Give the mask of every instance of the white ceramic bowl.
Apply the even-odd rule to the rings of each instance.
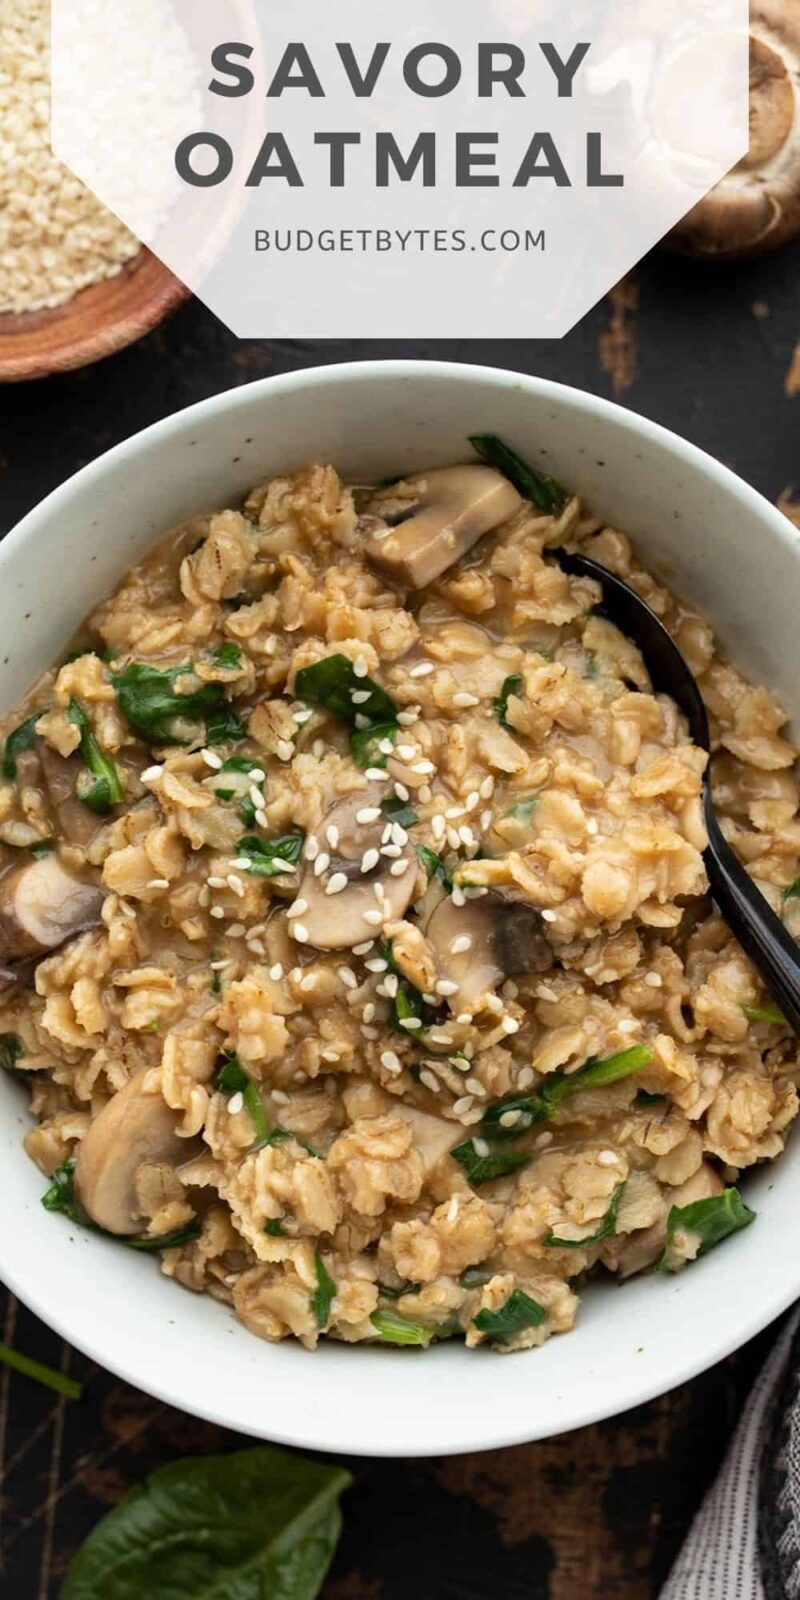
[[[263,475],[323,459],[357,479],[463,458],[468,433],[493,430],[583,495],[600,514],[637,537],[646,563],[707,611],[735,662],[776,689],[796,716],[800,715],[800,563],[797,532],[771,506],[723,467],[665,430],[599,399],[544,381],[476,367],[415,362],[369,362],[294,374],[225,393],[159,423],[92,464],[48,498],[0,545],[0,707],[8,709],[38,671],[52,661],[81,618],[158,535],[189,514],[229,505]],[[677,1277],[593,1285],[585,1294],[574,1333],[508,1359],[450,1343],[423,1353],[329,1344],[311,1356],[295,1344],[270,1345],[254,1338],[218,1303],[183,1291],[160,1274],[155,1263],[47,1214],[39,1204],[44,1180],[21,1148],[28,1121],[20,1089],[5,1077],[0,1084],[0,1157],[4,1176],[0,1274],[21,1299],[64,1337],[131,1383],[183,1409],[252,1435],[330,1451],[384,1455],[433,1455],[507,1445],[557,1433],[621,1412],[695,1375],[759,1331],[800,1293],[800,1265],[796,1245],[800,1174],[795,1149],[743,1182],[746,1197],[759,1213],[756,1224]]]

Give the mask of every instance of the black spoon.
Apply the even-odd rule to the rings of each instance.
[[[726,922],[753,963],[792,1029],[800,1036],[800,948],[769,905],[725,839],[716,816],[711,795],[709,761],[703,787],[704,818],[709,842],[703,858],[714,900]],[[651,608],[626,582],[588,557],[562,549],[549,551],[567,574],[591,577],[600,584],[604,598],[599,610],[639,647],[655,689],[670,696],[686,718],[693,743],[710,753],[710,734],[707,714],[697,682],[675,642]]]

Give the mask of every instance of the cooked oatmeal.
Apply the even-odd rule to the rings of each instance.
[[[783,710],[717,654],[711,626],[641,569],[630,543],[550,482],[474,463],[376,487],[343,485],[332,466],[317,466],[258,486],[243,504],[196,521],[166,538],[90,616],[74,650],[6,721],[0,797],[0,1060],[27,1081],[37,1122],[25,1146],[48,1179],[47,1208],[158,1253],[165,1274],[227,1303],[255,1335],[423,1345],[444,1336],[513,1351],[572,1328],[586,1271],[676,1270],[753,1217],[734,1186],[742,1169],[779,1155],[797,1108],[797,1042],[707,895],[701,791],[706,761],[669,698],[653,694],[639,650],[599,613],[599,587],[563,572],[549,550],[576,546],[632,583],[669,627],[698,678],[713,723],[713,788],[724,831],[771,904],[800,932],[798,788]]]

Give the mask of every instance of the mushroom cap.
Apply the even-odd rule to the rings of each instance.
[[[426,587],[458,560],[485,534],[510,518],[523,503],[520,494],[503,475],[491,468],[480,464],[467,465],[434,469],[405,481],[405,487],[413,492],[408,511],[403,511],[396,525],[383,523],[368,533],[364,548],[371,560],[404,585],[416,589]]]
[[[319,827],[320,850],[331,857],[325,871],[318,875],[314,870],[315,862],[307,858],[296,898],[305,908],[290,916],[290,933],[298,924],[306,931],[308,942],[320,950],[348,949],[378,935],[381,929],[374,914],[382,910],[382,922],[400,921],[412,899],[417,877],[417,856],[413,845],[408,839],[391,858],[380,854],[383,834],[390,820],[379,807],[385,792],[379,784],[373,784],[337,801],[325,814]],[[341,875],[346,876],[347,886],[334,893],[328,893],[330,883]],[[376,863],[364,873],[361,869],[366,851],[376,852]],[[359,812],[378,811],[377,819],[366,823],[357,821]],[[332,828],[338,838],[335,847],[327,842]],[[383,898],[376,897],[376,884],[382,886]],[[404,863],[404,871],[396,871],[398,861]]]
[[[135,1183],[138,1170],[144,1162],[175,1165],[189,1154],[186,1140],[177,1135],[179,1115],[167,1106],[159,1089],[147,1093],[143,1084],[151,1071],[147,1067],[115,1094],[92,1123],[78,1150],[74,1176],[75,1194],[82,1208],[96,1225],[113,1234],[130,1235],[140,1231],[141,1225]]]
[[[63,867],[56,854],[49,854],[11,871],[0,879],[0,962],[13,962],[52,951],[72,937],[98,922],[104,896],[101,889],[77,878]]]
[[[486,895],[457,907],[452,898],[443,899],[432,912],[425,931],[435,956],[440,977],[458,985],[458,993],[451,1000],[451,1008],[471,1010],[483,995],[494,990],[503,979],[527,972],[548,970],[553,964],[553,952],[545,936],[542,918],[534,907],[524,902],[505,899],[499,895]],[[466,949],[452,948],[466,937],[470,942]]]
[[[687,214],[668,237],[667,244],[683,253],[726,259],[745,258],[776,247],[800,233],[800,9],[794,0],[752,0],[750,30],[750,147],[744,158]]]

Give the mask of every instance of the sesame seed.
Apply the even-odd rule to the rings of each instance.
[[[328,852],[322,851],[316,857],[313,863],[313,872],[314,876],[319,877],[326,871],[330,864],[330,856]]]
[[[366,969],[374,973],[381,973],[387,971],[388,967],[387,961],[379,956],[365,962]]]
[[[599,825],[596,819],[592,818],[589,818],[586,823],[587,833],[591,835],[596,835],[599,830]]]
[[[644,977],[644,982],[648,987],[657,988],[662,987],[663,983],[662,977],[657,972],[649,972]]]
[[[487,1158],[490,1152],[490,1148],[487,1141],[479,1137],[473,1138],[473,1148],[476,1155],[480,1158]]]
[[[408,868],[408,863],[402,858],[390,864],[390,875],[397,877],[402,876]]]
[[[298,898],[288,909],[287,915],[291,917],[302,915],[308,908],[308,902],[302,898]]]
[[[390,998],[394,998],[398,992],[399,984],[399,980],[397,975],[392,973],[388,973],[385,979],[383,987],[383,993]]]
[[[479,787],[479,792],[481,797],[487,799],[493,795],[495,786],[495,781],[492,775],[488,775],[481,783]]]
[[[257,767],[253,767],[250,772],[250,779],[252,783],[259,784],[264,783],[266,775],[264,769]]]
[[[377,909],[363,912],[363,921],[372,926],[380,926],[383,922],[383,912]]]
[[[223,764],[222,759],[215,753],[207,749],[201,750],[201,758],[208,767],[213,770],[220,770]]]
[[[459,908],[463,907],[465,903],[465,892],[457,882],[453,887],[452,896],[453,905]]]
[[[379,1029],[362,1024],[360,1030],[363,1037],[370,1040],[377,1040],[379,1037]]]
[[[501,1114],[499,1121],[501,1126],[505,1128],[510,1128],[515,1126],[521,1121],[522,1113],[520,1109],[511,1109]]]
[[[432,789],[428,783],[419,786],[417,793],[418,800],[423,804],[429,804],[432,798]]]
[[[487,808],[480,814],[480,823],[481,827],[485,832],[489,829],[492,823],[493,817],[492,810]]]
[[[269,969],[269,975],[272,980],[278,982],[284,977],[284,970],[281,963],[276,963]]]
[[[388,782],[388,776],[384,769],[376,767],[371,767],[366,769],[365,776],[369,781],[382,782]]]
[[[317,975],[313,972],[306,975],[301,981],[299,986],[302,992],[309,992],[315,987],[317,979]]]
[[[358,986],[358,981],[356,975],[350,967],[343,966],[337,969],[337,974],[344,985],[348,988],[353,989]]]
[[[363,656],[359,656],[353,663],[353,669],[354,675],[358,678],[362,678],[368,676],[368,664],[366,660]]]
[[[229,924],[227,931],[229,937],[235,939],[243,937],[246,931],[245,925],[239,922]]]
[[[364,1005],[362,1012],[362,1020],[367,1023],[371,1023],[374,1019],[376,1012],[376,1005],[371,1001]]]
[[[464,815],[464,807],[459,805],[455,805],[446,809],[444,815],[449,820],[456,820],[460,818]]]
[[[209,876],[206,881],[209,887],[213,889],[224,889],[227,885],[227,879],[220,876]]]
[[[261,808],[256,810],[255,819],[258,825],[266,829],[268,826],[268,820],[265,809]],[[294,871],[295,867],[287,867],[287,871]]]
[[[169,880],[165,878],[153,878],[147,885],[147,889],[154,889],[159,890],[169,888]]]
[[[301,922],[295,922],[292,926],[290,923],[290,932],[293,938],[300,943],[308,943],[309,935],[307,928]]]
[[[156,764],[149,767],[141,773],[141,780],[146,783],[157,781],[163,775],[164,769],[163,765]]]
[[[470,1095],[465,1095],[460,1097],[454,1102],[453,1109],[458,1116],[471,1109],[473,1102],[473,1097]]]
[[[293,719],[298,726],[304,726],[311,718],[313,714],[312,708],[303,708],[293,713]]]
[[[363,853],[360,869],[362,874],[369,873],[378,865],[380,858],[378,849],[370,848]]]
[[[548,922],[555,922],[557,919],[557,913],[550,909],[543,909],[541,913],[542,919]]]
[[[282,1090],[276,1088],[271,1091],[271,1096],[275,1103],[281,1105],[285,1105],[289,1104],[289,1096]]]
[[[452,1036],[440,1030],[431,1030],[428,1036],[432,1043],[441,1045],[447,1047],[451,1047],[453,1043]]]
[[[639,1030],[640,1023],[635,1019],[625,1019],[617,1024],[617,1032],[623,1035],[628,1035]]]
[[[249,790],[249,797],[254,807],[258,809],[263,805],[264,797],[260,790],[255,784],[251,784]]]
[[[409,671],[409,676],[413,678],[420,678],[428,675],[435,670],[435,663],[424,660],[415,664]]]
[[[360,711],[356,711],[354,719],[354,724],[357,731],[364,731],[370,728],[372,724],[369,717]]]
[[[465,1081],[465,1086],[469,1092],[480,1098],[484,1098],[487,1092],[482,1083],[475,1077],[468,1077]]]
[[[453,1195],[450,1200],[447,1213],[447,1222],[452,1223],[456,1221],[459,1209],[459,1199],[458,1195]]]
[[[417,774],[424,776],[433,775],[436,770],[435,766],[429,759],[423,759],[412,764],[412,771]]]
[[[246,856],[234,858],[231,863],[231,867],[238,869],[247,869],[252,865],[251,858]]]
[[[309,835],[306,840],[304,848],[304,854],[306,859],[310,861],[314,861],[318,855],[320,847],[319,842],[315,836]]]
[[[469,793],[465,802],[465,807],[468,811],[473,810],[479,805],[480,797],[478,790],[474,790]]]
[[[533,1068],[526,1065],[519,1072],[517,1078],[517,1086],[522,1089],[529,1087],[533,1083],[535,1075]]]
[[[546,984],[542,983],[537,986],[535,992],[537,998],[549,1002],[557,1002],[558,998],[556,991]]]
[[[460,835],[455,827],[447,827],[446,832],[447,842],[451,849],[458,851],[460,847],[461,843]]]
[[[337,872],[332,875],[329,880],[325,890],[326,895],[334,895],[343,891],[347,888],[349,880],[344,872]]]
[[[209,963],[210,969],[214,971],[222,970],[233,963],[229,958],[223,958]]]
[[[465,691],[460,691],[453,696],[452,702],[455,707],[462,708],[474,707],[479,704],[479,698],[472,694]]]
[[[605,1149],[600,1152],[598,1156],[598,1164],[602,1166],[613,1166],[617,1165],[617,1155],[613,1150]]]
[[[409,791],[406,786],[399,782],[395,782],[394,787],[394,795],[405,803],[409,800]]]
[[[486,994],[485,1001],[486,1008],[494,1014],[502,1014],[504,1009],[502,1001],[498,995],[494,994]]]
[[[243,1095],[240,1091],[231,1096],[228,1102],[228,1111],[230,1115],[236,1115],[243,1109],[244,1103]]]
[[[292,759],[294,752],[294,747],[287,739],[279,739],[276,744],[276,754],[281,761],[288,762]]]
[[[441,842],[446,832],[446,825],[444,817],[438,813],[431,818],[431,830],[436,842]]]
[[[385,827],[382,833],[381,840],[382,844],[385,844],[391,840],[392,834],[392,826],[391,822],[388,822]]]
[[[394,1051],[390,1050],[384,1050],[380,1056],[380,1063],[387,1071],[396,1072],[402,1070],[402,1065],[400,1059]]]
[[[396,720],[400,726],[414,726],[419,719],[419,708],[416,707],[401,711],[396,712]]]
[[[438,996],[448,997],[458,992],[458,986],[454,981],[443,979],[437,982],[435,986],[435,991]]]
[[[321,1058],[327,1062],[337,1062],[340,1060],[340,1056],[339,1052],[331,1047],[328,1047],[320,1051]]]
[[[239,897],[244,897],[245,891],[245,887],[240,877],[234,873],[229,873],[227,879],[227,883],[231,890]]]
[[[439,1081],[432,1072],[427,1069],[422,1069],[419,1074],[419,1081],[430,1090],[435,1093],[439,1091],[440,1087]]]
[[[501,1025],[503,1033],[507,1035],[511,1035],[519,1031],[520,1025],[518,1020],[511,1016],[506,1016],[503,1020]]]
[[[316,738],[312,744],[311,751],[316,760],[322,760],[326,753],[325,742],[320,738]]]
[[[404,846],[408,843],[408,832],[399,824],[395,822],[391,824],[391,835],[392,841],[395,845]]]
[[[458,1013],[455,1019],[457,1023],[465,1025],[471,1023],[472,1019],[471,1014],[465,1011],[465,1012]]]
[[[339,828],[334,824],[330,824],[326,830],[326,838],[329,845],[332,850],[336,850],[339,843]]]
[[[292,982],[297,983],[299,982],[302,976],[302,969],[296,965],[291,971],[289,975]]]
[[[402,854],[402,848],[399,844],[391,843],[387,843],[381,845],[380,854],[387,859],[395,859]]]
[[[361,705],[367,703],[371,696],[371,691],[363,690],[352,690],[350,693],[351,702],[355,705]]]
[[[471,828],[467,824],[462,824],[458,830],[460,841],[468,848],[472,848],[477,842]]]
[[[382,882],[377,881],[372,884],[374,897],[379,903],[383,903],[385,896],[385,890]]]
[[[413,745],[397,745],[397,755],[401,760],[408,761],[412,761],[417,753],[417,747]]]
[[[394,749],[394,744],[392,739],[388,738],[384,738],[378,741],[378,748],[381,753],[388,756],[392,754]]]
[[[374,940],[369,940],[353,946],[353,954],[361,956],[368,953],[373,948]]]
[[[400,1020],[400,1025],[404,1030],[413,1031],[420,1029],[424,1026],[421,1018],[409,1017]]]
[[[356,822],[362,825],[367,825],[379,820],[382,814],[380,807],[365,807],[356,812]]]
[[[450,944],[450,950],[451,954],[456,955],[464,953],[471,949],[473,940],[470,935],[463,934],[456,937]]]

